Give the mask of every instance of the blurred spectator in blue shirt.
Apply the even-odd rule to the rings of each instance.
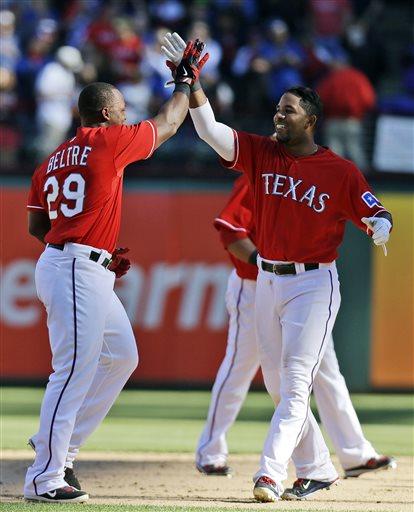
[[[414,116],[414,44],[410,44],[405,51],[402,58],[401,86],[401,91],[395,94],[386,95],[382,97],[379,102],[379,110],[383,113],[399,115]]]
[[[259,56],[253,60],[252,67],[255,71],[266,75],[267,79],[268,96],[271,101],[277,101],[286,89],[295,85],[301,84],[303,80],[301,71],[304,65],[305,55],[303,48],[295,39],[291,37],[287,24],[282,19],[275,19],[269,24],[268,31],[268,39],[262,43],[260,47]]]

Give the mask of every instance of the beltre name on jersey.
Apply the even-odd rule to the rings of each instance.
[[[61,169],[67,166],[87,166],[87,159],[92,147],[86,146],[72,145],[65,148],[60,151],[58,151],[51,156],[48,163],[46,174],[56,170]]]

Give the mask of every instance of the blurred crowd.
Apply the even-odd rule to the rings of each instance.
[[[321,133],[322,140],[335,151],[352,159],[366,172],[371,168],[364,127],[379,111],[414,116],[414,47],[408,2],[377,0],[216,0],[209,1],[158,0],[2,0],[0,16],[0,128],[1,170],[30,172],[33,166],[73,132],[78,122],[76,100],[81,87],[93,81],[107,81],[117,86],[126,98],[128,123],[135,123],[152,115],[172,92],[163,85],[171,76],[159,47],[166,31],[176,31],[188,40],[198,37],[206,43],[210,58],[203,71],[202,82],[219,118],[235,127],[270,135],[272,113],[283,90],[293,85],[304,84],[314,87],[319,91],[326,108]],[[183,127],[174,143],[192,135],[190,127]]]

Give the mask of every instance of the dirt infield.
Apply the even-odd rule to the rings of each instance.
[[[398,457],[398,469],[380,472],[355,479],[341,480],[340,484],[328,491],[322,491],[311,500],[304,502],[279,502],[275,504],[257,504],[252,497],[252,483],[251,478],[257,467],[258,455],[233,455],[229,461],[236,472],[232,478],[220,477],[208,477],[198,474],[194,468],[192,454],[153,454],[149,453],[135,454],[90,452],[81,454],[75,468],[80,480],[91,495],[91,503],[101,504],[156,505],[178,505],[190,510],[195,506],[209,508],[234,508],[250,510],[293,510],[300,509],[330,511],[369,511],[398,512],[413,511],[413,459],[409,457]],[[22,488],[25,471],[32,459],[28,451],[2,451],[1,484],[1,501],[13,502],[21,499]],[[290,469],[288,483],[295,478]]]

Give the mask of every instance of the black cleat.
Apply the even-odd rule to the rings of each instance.
[[[81,485],[72,468],[66,467],[65,469],[64,478],[65,482],[70,486],[75,488],[77,490],[81,490]]]
[[[324,489],[329,490],[331,486],[340,482],[338,477],[335,481],[325,482],[309,479],[297,479],[291,488],[286,489],[282,495],[282,500],[303,500],[320,490]]]
[[[72,468],[66,467],[64,469],[64,479],[65,481],[69,486],[73,487],[77,490],[81,490],[81,485]],[[32,439],[30,437],[27,444],[35,451],[35,445]]]
[[[78,490],[70,486],[59,488],[45,493],[40,495],[25,495],[24,498],[28,501],[32,501],[60,503],[80,503],[85,502],[89,499],[89,495],[86,492]]]
[[[226,465],[217,466],[213,464],[203,465],[197,464],[196,467],[199,472],[205,475],[212,476],[224,476],[231,477],[233,472],[231,467],[230,467]]]
[[[394,469],[398,466],[396,461],[393,457],[383,456],[378,457],[369,459],[366,464],[351,468],[345,470],[345,478],[357,477],[365,473],[371,473],[379,470],[388,469]]]

